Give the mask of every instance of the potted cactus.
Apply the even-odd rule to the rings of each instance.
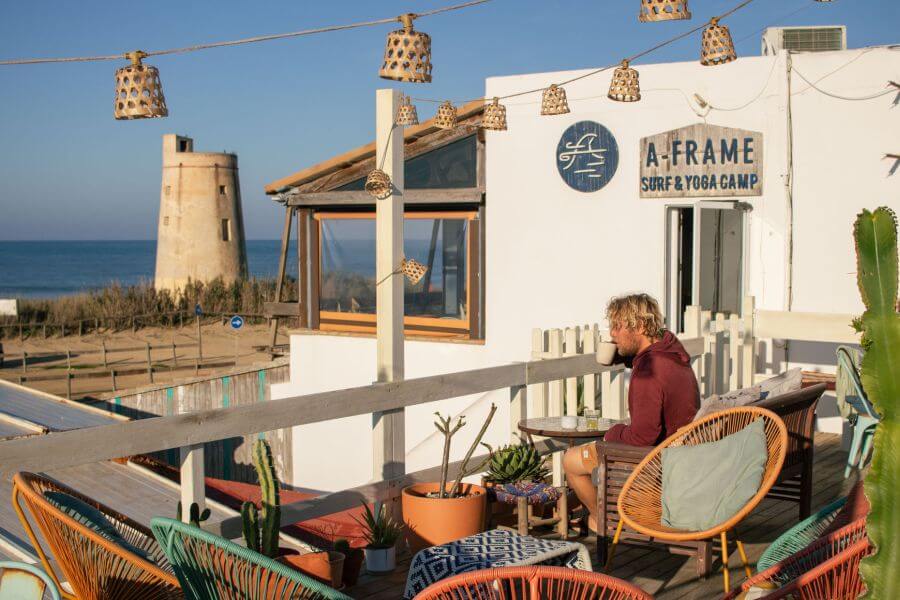
[[[396,543],[402,532],[403,526],[395,521],[388,511],[386,506],[377,502],[373,511],[366,503],[362,503],[364,511],[362,520],[353,517],[363,528],[363,535],[367,544],[364,550],[367,571],[374,574],[384,574],[392,572],[396,567]]]
[[[189,513],[189,524],[197,528],[201,528],[201,523],[209,519],[211,512],[210,508],[205,508],[201,513],[198,503],[194,502],[190,504]],[[177,504],[176,517],[177,521],[182,521],[182,504],[180,500]]]
[[[900,554],[897,550],[896,538],[900,525],[900,514],[897,510],[897,481],[900,470],[900,424],[898,420],[898,400],[900,396],[900,377],[897,372],[900,361],[900,314],[897,307],[898,295],[898,256],[896,215],[890,208],[882,207],[872,211],[864,210],[857,218],[854,228],[857,258],[857,276],[859,288],[866,309],[862,316],[854,320],[854,327],[862,333],[861,342],[865,352],[860,369],[862,383],[871,402],[882,418],[874,434],[874,451],[871,466],[865,476],[864,490],[871,507],[867,519],[867,531],[876,553],[861,560],[860,570],[870,598],[896,598],[900,592]]]
[[[487,461],[473,468],[468,465],[475,450],[480,443],[498,407],[492,404],[488,415],[462,461],[457,478],[452,484],[448,481],[451,438],[465,425],[465,417],[459,417],[455,425],[451,426],[451,416],[444,417],[437,413],[436,429],[444,435],[444,442],[440,481],[414,484],[403,489],[401,496],[402,509],[409,547],[414,553],[426,547],[442,544],[481,532],[484,528],[486,501],[486,491],[483,486],[463,483],[464,478],[482,471]]]
[[[349,587],[356,585],[364,557],[363,549],[351,547],[350,542],[344,538],[337,538],[332,546],[334,550],[341,553],[345,556],[342,579],[344,586]]]

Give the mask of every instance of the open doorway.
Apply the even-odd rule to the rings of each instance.
[[[683,317],[686,306],[699,305],[703,310],[736,314],[740,312],[744,286],[745,211],[737,202],[701,202],[691,205],[666,207],[667,248],[666,265],[666,310],[667,326],[674,331],[683,331]]]

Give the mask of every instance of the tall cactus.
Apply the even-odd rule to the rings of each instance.
[[[280,502],[279,485],[270,446],[264,439],[260,438],[255,442],[252,453],[253,462],[257,472],[261,493],[261,507],[258,511],[256,507],[252,502],[245,502],[240,509],[243,522],[243,534],[245,542],[248,548],[273,558],[278,555],[279,545],[280,513]]]
[[[862,334],[862,345],[866,351],[861,363],[861,379],[867,395],[882,419],[876,430],[874,438],[874,455],[871,467],[865,478],[864,489],[871,506],[867,527],[870,538],[876,549],[875,553],[863,561],[861,570],[870,598],[900,598],[900,546],[895,538],[900,528],[900,427],[898,409],[900,402],[900,315],[897,311],[898,275],[897,219],[890,208],[882,207],[872,212],[865,210],[858,215],[854,228],[857,256],[857,276],[860,291],[866,310],[853,324]]]

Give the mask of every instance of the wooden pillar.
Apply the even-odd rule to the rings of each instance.
[[[198,444],[180,448],[180,493],[182,509],[182,520],[189,523],[191,503],[197,503],[201,513],[205,508],[205,487],[204,444]]]
[[[403,224],[404,154],[403,127],[393,125],[399,102],[399,91],[391,89],[378,89],[376,93],[376,166],[388,174],[393,185],[393,192],[385,198],[376,200],[376,303],[377,379],[379,383],[404,380],[404,341],[403,322],[404,280],[402,274],[396,273],[403,257]],[[376,480],[397,477],[405,474],[405,436],[404,411],[400,409],[373,414],[373,475]]]
[[[281,243],[281,248],[276,285],[273,302],[277,303],[281,303],[283,285],[285,276],[286,266],[294,208],[290,206],[285,206],[285,219]],[[276,345],[278,324],[279,324],[278,316],[272,316],[270,322],[270,354],[274,359],[274,346]]]

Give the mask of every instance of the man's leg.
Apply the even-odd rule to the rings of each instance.
[[[589,527],[595,531],[597,526],[595,513],[597,498],[596,489],[591,480],[591,472],[597,465],[596,454],[593,450],[593,443],[571,448],[566,451],[563,460],[563,466],[566,474],[568,485],[574,492],[584,506],[589,512]]]

